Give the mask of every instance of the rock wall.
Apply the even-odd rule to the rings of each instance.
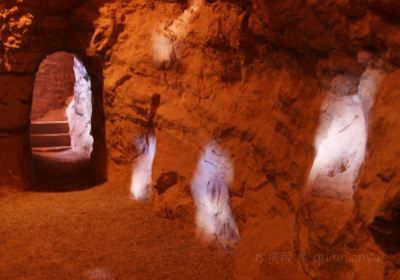
[[[399,83],[398,78],[400,74],[399,69],[387,75],[382,82],[375,104],[370,127],[370,136],[368,144],[368,154],[365,160],[364,169],[360,176],[355,198],[357,204],[356,208],[357,220],[361,222],[363,227],[368,227],[376,243],[381,246],[386,255],[385,259],[387,263],[387,274],[394,278],[399,276],[399,272],[394,272],[395,268],[399,266],[400,262],[399,231],[399,207],[398,172],[398,162],[397,157],[399,148],[397,144],[399,137],[398,120],[399,116],[396,112],[398,105]]]
[[[46,58],[41,64],[36,74],[33,93],[31,115],[30,114],[31,121],[57,121],[66,120],[65,111],[74,94],[74,89],[75,79],[73,69],[73,56],[65,52],[57,52]]]
[[[195,6],[179,1],[40,1],[8,0],[0,4],[1,23],[0,66],[0,165],[2,185],[25,186],[29,180],[29,145],[27,135],[34,75],[41,61],[46,55],[59,50],[69,51],[81,58],[91,78],[93,94],[92,134],[94,138],[93,163],[104,171],[107,145],[110,184],[114,169],[132,165],[141,152],[135,149],[135,139],[147,132],[151,95],[160,94],[161,100],[154,122],[157,145],[153,166],[154,187],[153,204],[157,214],[189,223],[194,220],[194,209],[190,191],[191,180],[202,152],[209,141],[214,141],[225,151],[229,152],[234,171],[234,179],[230,188],[231,204],[241,238],[234,252],[236,277],[240,279],[264,279],[270,274],[275,279],[355,279],[393,279],[397,250],[398,235],[390,235],[390,246],[383,242],[390,231],[386,228],[395,227],[398,208],[396,144],[396,101],[400,40],[398,35],[400,7],[396,0],[346,1],[259,0],[247,1],[218,1],[196,2]],[[315,157],[314,142],[319,123],[323,101],[339,77],[348,77],[347,89],[357,89],[368,62],[386,74],[376,92],[377,100],[371,115],[366,161],[355,187],[354,203],[347,210],[348,218],[335,223],[335,208],[311,202],[307,192],[308,175]],[[332,218],[335,235],[327,240],[322,233],[327,230],[314,222],[312,213]],[[360,60],[356,55],[362,51],[370,53],[365,60]]]
[[[90,78],[82,62],[75,57],[73,57],[73,70],[75,79],[74,88],[74,95],[72,100],[68,105],[65,114],[68,120],[69,128],[70,128],[71,144],[72,151],[83,158],[90,158],[93,148],[93,138],[91,134],[92,103],[92,91]]]
[[[36,72],[44,58],[57,51],[66,51],[72,53],[81,58],[91,77],[92,89],[94,97],[92,121],[92,135],[97,138],[92,155],[93,168],[101,182],[106,176],[106,159],[103,98],[103,54],[100,46],[91,40],[95,26],[99,25],[96,20],[99,14],[97,10],[104,3],[81,3],[74,1],[61,2],[55,1],[47,1],[31,3],[26,1],[4,1],[0,6],[2,21],[1,20],[0,71],[3,88],[1,92],[2,107],[0,120],[0,129],[1,141],[5,143],[0,147],[2,160],[0,166],[6,176],[2,176],[3,185],[9,185],[25,189],[34,179],[31,173],[30,162],[31,154],[28,133],[33,89]],[[8,145],[9,142],[16,142],[12,146]]]

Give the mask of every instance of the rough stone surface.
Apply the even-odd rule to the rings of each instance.
[[[65,52],[56,52],[48,57],[41,63],[36,75],[32,100],[31,121],[59,121],[66,120],[65,112],[67,107],[71,100],[74,94],[74,90],[75,78],[73,68],[73,55]]]
[[[174,186],[178,181],[178,173],[174,171],[170,171],[168,172],[162,173],[160,177],[157,180],[157,182],[155,186],[155,189],[157,189],[158,193],[161,194],[165,192],[169,188]]]
[[[159,93],[162,100],[155,119],[157,147],[153,168],[153,184],[164,172],[179,172],[179,181],[161,194],[154,192],[153,203],[156,212],[166,217],[193,220],[193,203],[188,188],[203,147],[212,139],[230,153],[235,174],[231,189],[231,202],[241,238],[234,255],[235,275],[237,279],[363,279],[396,279],[399,262],[398,233],[391,231],[398,221],[399,127],[400,36],[400,6],[397,0],[330,0],[324,1],[284,0],[206,1],[186,23],[184,35],[163,42],[172,55],[166,64],[154,60],[154,33],[160,29],[166,29],[188,9],[188,3],[180,1],[112,1],[102,0],[80,1],[49,1],[5,0],[0,5],[0,184],[14,188],[26,186],[30,182],[28,127],[34,77],[42,59],[57,50],[69,51],[81,58],[91,77],[93,92],[92,134],[94,138],[93,163],[104,171],[107,146],[110,184],[114,180],[113,169],[132,164],[139,153],[135,150],[134,139],[146,132],[151,95]],[[332,217],[341,197],[329,204],[308,202],[305,189],[315,153],[314,143],[323,101],[331,83],[344,75],[353,77],[346,86],[350,91],[356,89],[367,66],[357,55],[360,51],[369,53],[368,62],[386,73],[376,93],[376,101],[371,114],[366,158],[357,181],[352,203],[346,211],[350,215],[344,224],[330,219],[338,231],[334,239],[328,242],[316,232],[311,213],[320,212]],[[271,261],[270,254],[278,254],[278,264]]]

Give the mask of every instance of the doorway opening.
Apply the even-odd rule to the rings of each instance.
[[[91,156],[93,149],[94,139],[92,135],[92,97],[91,80],[81,60],[72,54],[65,52],[57,52],[50,55],[43,60],[36,75],[32,103],[30,131],[30,136],[35,180],[34,189],[44,191],[65,191],[93,186],[94,178],[92,171]]]

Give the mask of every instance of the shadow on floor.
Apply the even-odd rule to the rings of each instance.
[[[35,179],[35,182],[31,190],[41,192],[63,192],[83,190],[93,187],[101,183],[94,175],[90,158],[82,158],[75,154],[70,149],[65,151],[51,152],[47,151],[33,152],[33,167]]]

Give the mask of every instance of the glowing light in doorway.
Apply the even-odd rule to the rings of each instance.
[[[74,95],[73,99],[66,109],[66,116],[70,127],[71,147],[73,152],[88,159],[93,149],[93,138],[91,134],[92,103],[92,95],[90,78],[83,64],[75,56],[73,68],[75,76]]]

